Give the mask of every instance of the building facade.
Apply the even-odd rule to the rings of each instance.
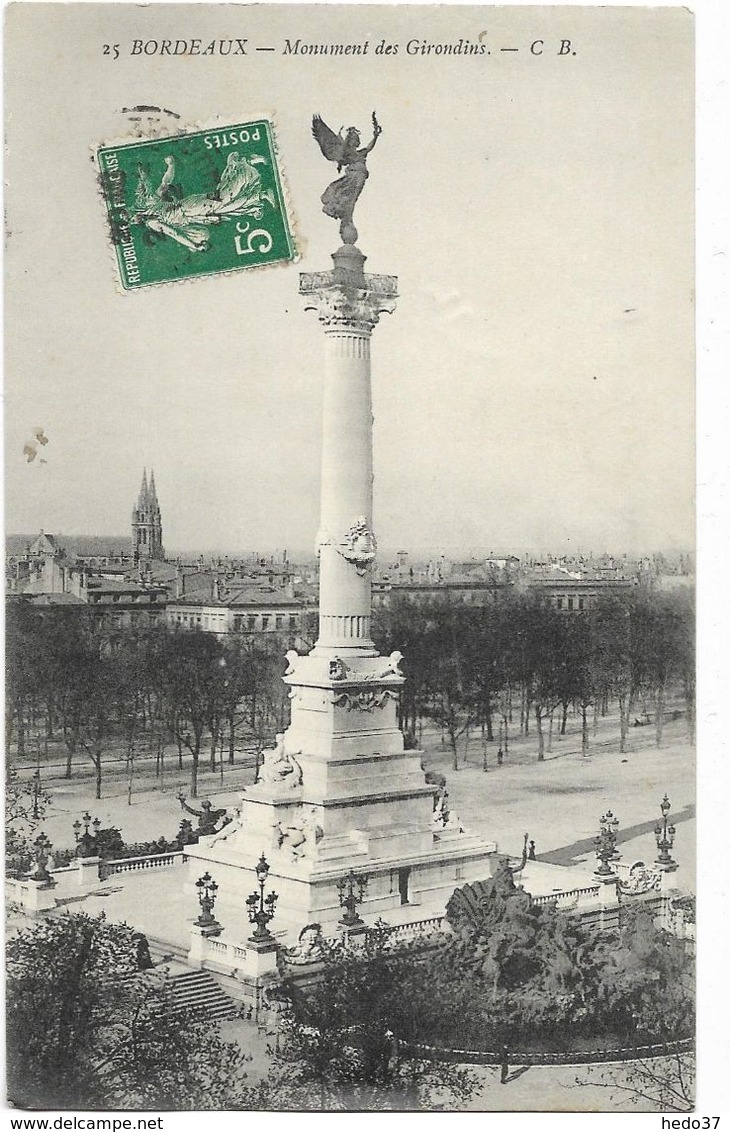
[[[308,615],[317,606],[291,593],[262,586],[226,587],[215,578],[210,592],[169,599],[167,607],[167,621],[172,627],[196,629],[212,633],[220,637],[234,635],[280,648],[308,649],[313,642],[308,636]]]

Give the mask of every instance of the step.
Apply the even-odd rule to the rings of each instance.
[[[173,1006],[181,1010],[192,1008],[200,1018],[221,1019],[234,1017],[240,1011],[240,1004],[233,1000],[206,971],[193,971],[174,976],[170,981]]]

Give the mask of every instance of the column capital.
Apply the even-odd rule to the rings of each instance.
[[[331,271],[300,274],[300,294],[305,298],[305,310],[315,310],[320,320],[329,331],[346,330],[369,335],[383,313],[391,313],[395,310],[397,295],[397,278],[393,276],[345,273],[338,269]]]

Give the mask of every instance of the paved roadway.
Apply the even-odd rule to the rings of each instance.
[[[695,780],[694,756],[682,721],[666,725],[663,748],[657,750],[651,727],[631,729],[629,753],[619,753],[614,720],[603,721],[590,756],[582,757],[577,729],[561,740],[553,739],[553,749],[542,763],[537,763],[534,737],[511,740],[509,754],[502,767],[496,766],[496,743],[488,746],[488,772],[484,773],[481,745],[472,741],[470,755],[455,773],[451,768],[451,757],[434,732],[424,736],[425,765],[446,774],[451,805],[466,826],[498,842],[500,850],[519,855],[525,830],[535,841],[539,859],[568,866],[592,859],[592,844],[601,814],[610,807],[620,821],[619,842],[624,859],[653,860],[656,853],[653,829],[665,791],[672,802],[671,816],[677,828],[675,856],[681,867],[681,887],[692,889],[695,872],[694,784]],[[164,782],[154,776],[154,762],[137,763],[131,801],[128,805],[126,769],[121,762],[109,763],[104,771],[102,800],[95,801],[93,776],[80,777],[75,767],[73,779],[43,776],[53,796],[44,827],[54,846],[69,847],[73,844],[72,823],[86,808],[105,825],[116,825],[127,842],[174,836],[184,815],[176,796],[182,788],[187,793],[189,772],[177,770],[177,755],[168,749]],[[211,797],[215,805],[235,805],[243,787],[252,781],[254,758],[249,752],[232,768],[224,763],[223,780],[201,760],[199,795]]]

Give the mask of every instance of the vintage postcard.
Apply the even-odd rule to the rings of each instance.
[[[172,1113],[207,1110],[218,1123],[252,1112],[657,1113],[678,1121],[710,1117],[717,1086],[696,1062],[696,903],[694,362],[695,18],[686,7],[126,4],[12,4],[5,10],[6,184],[6,689],[7,1106],[22,1110],[141,1113],[156,1128]]]

